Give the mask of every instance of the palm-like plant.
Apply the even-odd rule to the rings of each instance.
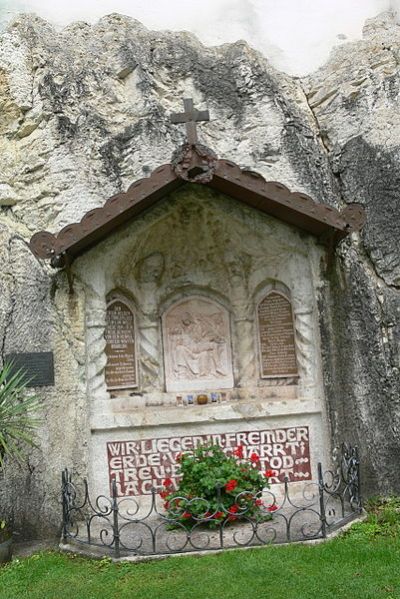
[[[34,446],[33,433],[39,422],[38,418],[35,417],[39,404],[39,398],[35,395],[30,395],[26,393],[26,388],[29,381],[24,373],[20,370],[15,371],[11,363],[5,365],[0,371],[0,470],[4,465],[4,461],[6,457],[13,458],[17,460],[21,460],[23,445]]]
[[[39,399],[35,394],[30,395],[26,393],[26,388],[29,381],[24,373],[20,370],[15,371],[11,363],[7,363],[0,371],[0,470],[2,469],[6,457],[17,460],[21,460],[24,446],[34,446],[33,433],[39,422],[35,415],[39,405]],[[1,549],[1,544],[11,542],[11,532],[5,520],[0,519],[0,562],[8,561],[11,557],[11,546]]]

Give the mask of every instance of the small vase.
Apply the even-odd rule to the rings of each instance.
[[[203,405],[208,403],[208,396],[205,394],[199,394],[196,399],[196,400],[199,405]]]

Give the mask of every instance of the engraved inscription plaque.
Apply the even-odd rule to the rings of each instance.
[[[135,337],[135,321],[133,312],[126,303],[119,299],[111,302],[107,308],[105,337],[106,341],[106,346],[105,350],[107,358],[107,362],[105,370],[105,376],[107,388],[109,390],[125,389],[137,387],[138,383],[137,376],[136,348]]]
[[[258,305],[258,326],[261,373],[262,378],[275,377],[296,376],[298,372],[296,357],[294,332],[292,310],[290,301],[281,293],[274,291],[266,296]]]
[[[173,305],[163,317],[164,354],[167,391],[202,390],[213,388],[233,388],[233,382],[229,314],[222,306],[208,299],[199,297],[192,297],[181,301]]]
[[[7,355],[4,362],[12,363],[11,375],[19,369],[23,372],[27,380],[26,386],[29,387],[50,386],[54,386],[54,363],[53,352],[33,352],[29,353],[15,353]]]

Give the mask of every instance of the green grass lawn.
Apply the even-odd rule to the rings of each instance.
[[[400,541],[397,535],[369,537],[360,530],[361,534],[345,536],[320,545],[298,545],[274,546],[251,550],[240,550],[200,557],[176,557],[144,563],[111,563],[107,560],[97,561],[71,555],[46,552],[13,563],[0,569],[0,599],[175,599],[326,599],[400,599]]]

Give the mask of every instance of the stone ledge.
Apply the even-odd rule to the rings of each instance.
[[[233,421],[254,420],[262,418],[309,414],[321,414],[321,404],[319,400],[300,399],[300,400],[262,402],[262,401],[247,403],[238,402],[224,406],[220,404],[216,406],[189,406],[185,408],[163,408],[153,412],[149,409],[139,410],[129,413],[117,413],[107,412],[91,415],[91,430],[96,431],[129,428],[166,426],[171,425],[193,423],[197,424],[208,423],[220,423]]]

